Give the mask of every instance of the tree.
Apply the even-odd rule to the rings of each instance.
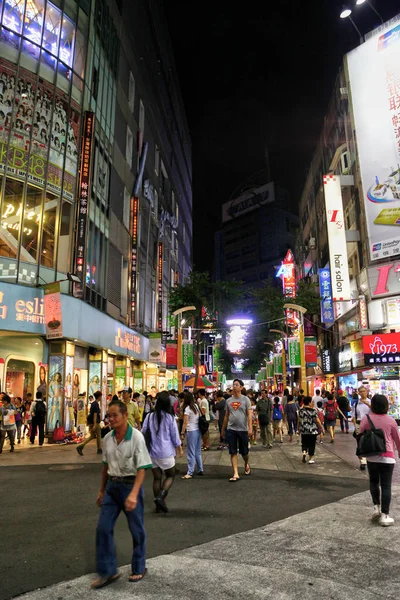
[[[222,321],[231,310],[240,308],[242,293],[241,282],[212,282],[208,272],[198,272],[194,270],[189,273],[188,278],[185,283],[179,284],[175,287],[171,288],[169,296],[169,308],[171,313],[186,306],[195,306],[197,310],[185,312],[185,319],[192,319],[194,331],[194,339],[195,343],[194,356],[196,369],[195,380],[195,391],[199,374],[200,358],[200,347],[202,332],[205,328],[211,329],[216,327],[218,321]],[[172,318],[172,325],[178,326],[177,319]]]

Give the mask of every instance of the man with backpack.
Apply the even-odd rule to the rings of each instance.
[[[32,403],[31,408],[31,412],[32,420],[30,440],[31,444],[34,444],[37,428],[38,430],[38,436],[39,446],[43,446],[44,440],[44,432],[47,410],[46,402],[43,399],[42,392],[37,390],[36,395],[36,400]]]
[[[282,428],[283,420],[283,408],[279,397],[275,395],[272,414],[273,426],[273,440],[275,441],[276,434],[278,434],[280,438],[280,443],[283,443],[283,432]]]
[[[325,404],[325,428],[328,432],[331,438],[330,443],[334,443],[335,428],[337,416],[338,412],[346,422],[348,419],[342,412],[339,407],[337,403],[334,399],[332,394],[327,393],[326,398],[327,400]]]
[[[258,414],[258,422],[259,420],[261,438],[263,447],[272,448],[273,437],[272,422],[271,423],[273,409],[272,400],[268,396],[266,390],[261,390],[261,397],[257,403],[256,410]]]

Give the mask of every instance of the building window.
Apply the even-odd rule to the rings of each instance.
[[[145,109],[142,101],[140,101],[139,114],[139,129],[142,134],[144,134],[145,122]]]
[[[125,316],[127,312],[128,294],[128,276],[129,278],[128,261],[122,256],[121,267],[121,315]]]
[[[129,106],[132,112],[134,111],[135,97],[135,80],[131,72],[130,71],[129,80],[129,96],[128,103],[129,101]]]
[[[129,230],[130,226],[130,202],[131,198],[130,194],[126,188],[124,188],[124,195],[123,216],[123,223],[128,230]]]
[[[128,163],[130,168],[132,167],[133,151],[133,135],[129,127],[127,127],[126,138],[126,159]]]
[[[158,176],[159,172],[160,164],[160,152],[158,147],[156,144],[155,149],[155,157],[154,170],[156,175]]]

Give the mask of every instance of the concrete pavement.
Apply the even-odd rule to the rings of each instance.
[[[282,600],[304,598],[308,600],[367,600],[398,599],[400,592],[399,559],[398,540],[400,532],[400,486],[393,490],[392,516],[396,519],[395,526],[385,529],[369,521],[371,510],[371,500],[368,492],[360,493],[261,527],[172,553],[155,557],[148,561],[148,575],[134,587],[127,580],[129,567],[122,568],[122,578],[110,587],[97,591],[88,591],[92,576],[84,576],[24,595],[24,600],[79,600],[88,592],[92,598],[105,599],[117,597],[121,600],[131,598],[133,593],[142,600],[186,600],[190,598],[201,600],[216,597],[220,600],[239,600],[245,596],[262,600],[273,597]]]

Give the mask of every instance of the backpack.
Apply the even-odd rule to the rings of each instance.
[[[35,411],[35,417],[41,419],[45,417],[46,413],[46,408],[44,404],[43,400],[36,400]]]
[[[282,415],[282,409],[280,405],[275,405],[273,409],[273,421],[278,421],[282,420],[283,416]]]
[[[330,421],[336,421],[336,416],[335,403],[333,400],[329,400],[326,405],[325,413],[325,417]]]
[[[376,429],[374,425],[368,414],[367,417],[370,425],[370,429],[363,432],[360,437],[356,454],[359,456],[366,457],[375,455],[380,454],[386,452],[386,442],[383,429]]]

